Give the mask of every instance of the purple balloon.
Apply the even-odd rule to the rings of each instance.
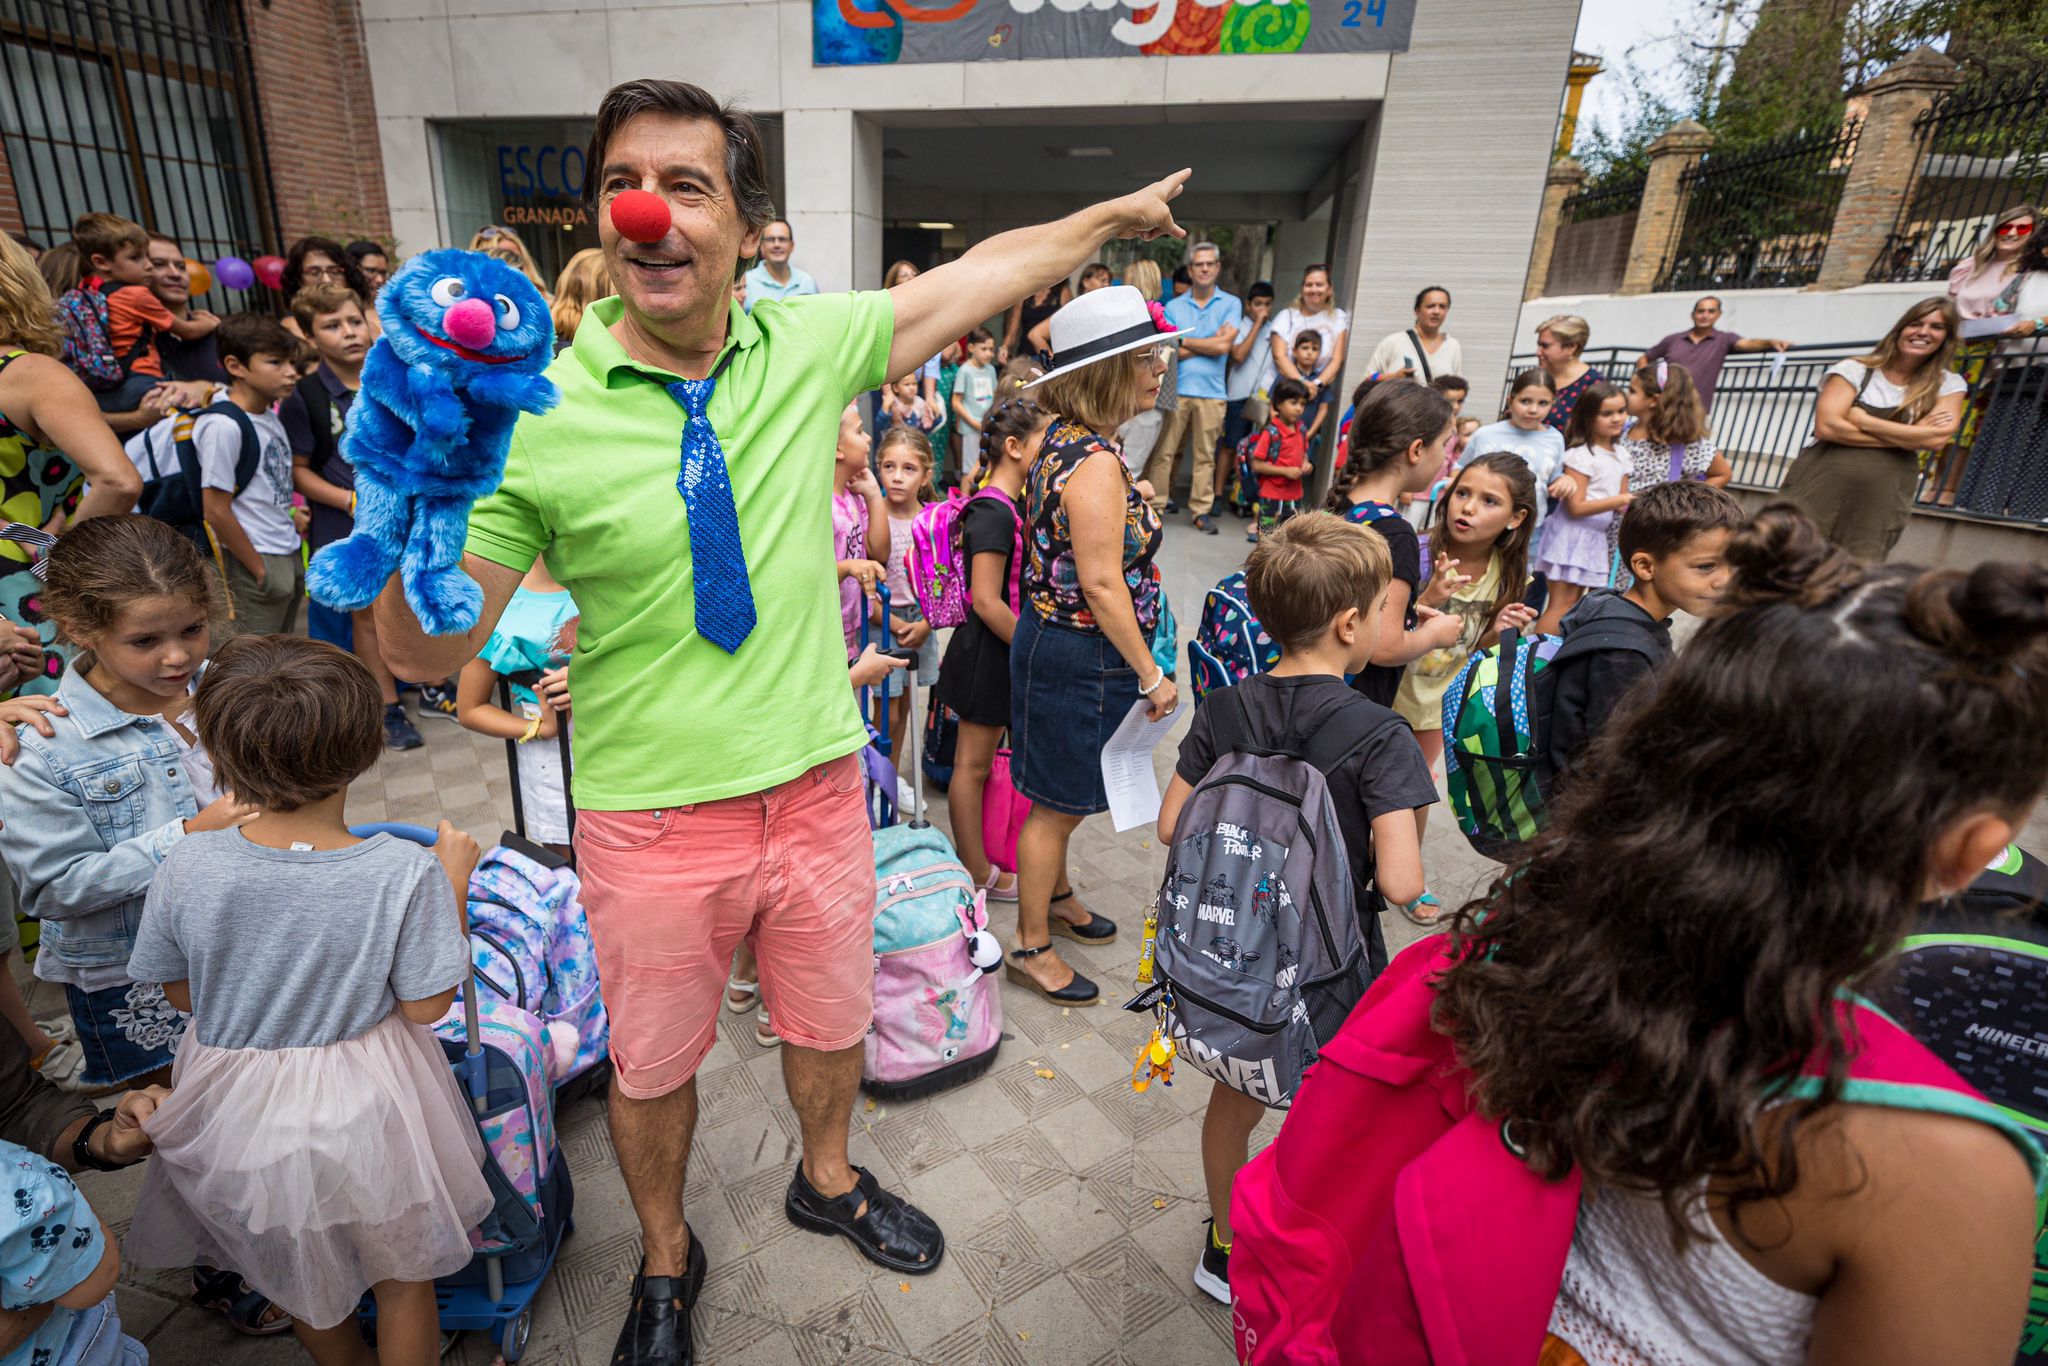
[[[250,263],[241,258],[231,255],[221,257],[214,264],[214,274],[219,284],[230,290],[247,290],[255,281],[255,272]]]

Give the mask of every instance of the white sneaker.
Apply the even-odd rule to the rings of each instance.
[[[55,1044],[34,1067],[44,1078],[60,1088],[69,1091],[78,1091],[84,1089],[79,1082],[84,1066],[82,1047],[75,1039],[66,1039]]]
[[[916,794],[910,783],[899,775],[898,780],[898,810],[904,813],[910,813],[914,811],[915,807]]]

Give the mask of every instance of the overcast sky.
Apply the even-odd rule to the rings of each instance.
[[[1612,128],[1619,106],[1621,58],[1633,48],[1638,63],[1653,78],[1669,69],[1678,53],[1667,36],[1692,10],[1685,0],[1583,0],[1575,45],[1578,50],[1600,53],[1609,69],[1589,84],[1581,111],[1582,126],[1597,116]]]

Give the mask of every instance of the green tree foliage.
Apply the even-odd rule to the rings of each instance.
[[[2048,68],[2048,0],[1733,0],[1729,61],[1714,49],[1725,0],[1695,0],[1673,32],[1654,41],[1657,48],[1676,51],[1677,95],[1667,95],[1646,79],[1633,52],[1597,80],[1616,81],[1623,89],[1623,114],[1610,126],[1600,119],[1583,124],[1575,153],[1588,168],[1591,184],[1603,185],[1642,173],[1650,144],[1681,117],[1696,118],[1714,132],[1723,155],[1761,145],[1800,129],[1820,131],[1838,126],[1847,109],[1847,93],[1921,45],[1942,48],[1961,67],[1966,83],[1974,85],[2030,75]]]

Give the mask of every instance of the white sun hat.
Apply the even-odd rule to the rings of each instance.
[[[1169,341],[1178,331],[1165,320],[1157,304],[1149,303],[1135,286],[1121,285],[1100,288],[1078,296],[1052,314],[1048,329],[1053,368],[1021,387],[1029,390],[1057,376],[1069,373],[1110,356]]]

